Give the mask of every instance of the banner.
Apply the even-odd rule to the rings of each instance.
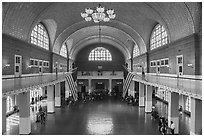
[[[68,85],[68,86],[75,101],[79,100],[78,99],[77,90],[77,86],[73,79],[72,75],[70,74],[66,74],[65,77],[67,81]]]
[[[124,82],[123,87],[123,96],[124,98],[130,86],[131,82],[135,75],[129,72]]]

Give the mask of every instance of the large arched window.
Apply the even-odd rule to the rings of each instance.
[[[67,49],[65,44],[63,44],[60,51],[60,55],[64,56],[62,57],[67,57]]]
[[[49,40],[47,32],[44,26],[40,23],[38,23],[33,29],[31,33],[30,41],[31,43],[43,48],[47,50],[49,50]]]
[[[109,50],[106,49],[102,47],[98,47],[94,49],[90,52],[88,59],[90,61],[112,61],[112,57],[109,51]]]
[[[133,53],[133,58],[139,55],[140,55],[140,53],[138,45],[137,44],[134,46]]]
[[[152,50],[159,47],[164,45],[168,43],[168,37],[167,32],[163,26],[159,24],[157,24],[154,28],[152,32],[152,33],[150,41],[150,50]]]

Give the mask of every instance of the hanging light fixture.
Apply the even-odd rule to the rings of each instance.
[[[81,13],[81,17],[85,19],[85,21],[87,21],[88,22],[93,20],[95,23],[99,23],[99,44],[101,41],[101,31],[100,22],[108,22],[111,20],[109,19],[114,19],[116,16],[113,9],[109,9],[105,10],[105,8],[101,6],[101,5],[100,3],[98,7],[95,8],[97,9],[86,8],[84,13]]]

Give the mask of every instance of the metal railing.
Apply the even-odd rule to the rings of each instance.
[[[51,82],[57,81],[65,79],[64,74],[66,73],[58,73],[56,76],[56,73],[48,73],[46,74],[40,75],[40,74],[24,76],[20,77],[3,77],[2,80],[2,92],[3,94],[10,91],[20,90],[21,89],[28,88],[30,87],[39,85],[47,83],[48,85]]]
[[[77,77],[78,79],[85,78],[91,78],[89,77],[93,78],[97,78],[95,77],[100,78],[100,77],[103,78],[122,78],[124,77],[123,72],[124,71],[113,71],[115,72],[111,71],[78,71],[77,73]]]
[[[156,75],[148,74],[147,72],[143,78],[141,74],[136,74],[134,78],[134,80],[138,81],[142,81],[150,83],[152,83],[168,87],[176,89],[182,91],[184,91],[190,94],[196,95],[200,97],[202,97],[202,78],[197,78],[177,76],[172,76]]]

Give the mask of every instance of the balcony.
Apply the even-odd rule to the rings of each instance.
[[[152,85],[158,86],[163,88],[176,91],[181,93],[184,94],[184,93],[195,97],[201,99],[202,97],[202,80],[201,76],[179,76],[179,77],[171,75],[166,75],[148,74],[148,73],[143,76],[143,78],[141,74],[136,74],[136,76],[134,78],[135,81],[140,81],[138,82],[146,83]]]
[[[77,79],[122,79],[124,78],[123,71],[78,71],[77,74]]]
[[[7,76],[7,75],[2,77],[2,96],[7,96],[7,94],[15,94],[19,93],[24,92],[30,88],[32,88],[38,86],[43,86],[52,84],[60,82],[64,80],[65,80],[64,73],[58,73],[57,77],[56,74],[57,73],[48,73],[46,74],[41,74],[43,75],[38,74],[34,74],[22,75],[21,77]]]

